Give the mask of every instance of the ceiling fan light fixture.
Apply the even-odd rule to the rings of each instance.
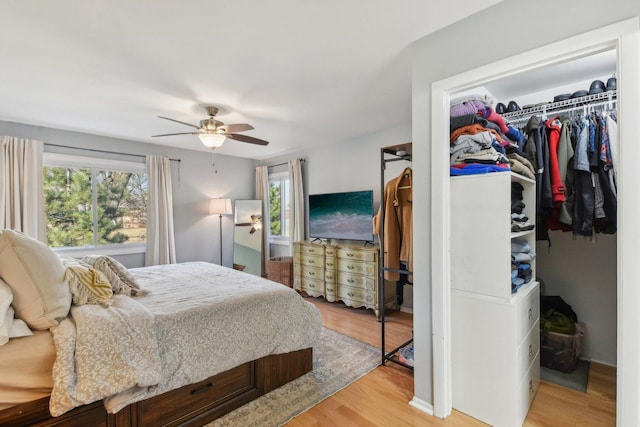
[[[210,148],[217,148],[221,146],[224,142],[226,138],[225,135],[214,133],[202,133],[197,135],[202,143],[206,146]]]

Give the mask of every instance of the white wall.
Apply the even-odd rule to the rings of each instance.
[[[409,123],[377,133],[364,135],[345,144],[340,144],[325,146],[314,149],[300,151],[263,162],[265,165],[282,163],[292,158],[302,158],[306,160],[303,166],[304,183],[306,195],[313,194],[362,190],[374,190],[374,211],[378,210],[381,197],[380,184],[381,180],[380,169],[380,148],[404,143],[411,142],[411,129]],[[409,162],[400,161],[388,164],[388,168],[385,177],[387,181],[397,176],[407,166],[412,166]],[[412,310],[413,306],[413,290],[411,286],[404,286],[404,298],[403,309]],[[271,256],[290,255],[289,247],[271,245]]]
[[[182,161],[171,162],[173,183],[174,222],[177,262],[204,261],[218,263],[220,258],[218,216],[208,214],[210,197],[225,197],[233,199],[253,199],[255,191],[255,170],[256,161],[231,156],[215,155],[217,174],[213,171],[211,155],[199,151],[187,150],[81,133],[36,126],[0,121],[0,134],[38,140],[48,143],[76,147],[97,149],[132,154],[160,154]],[[223,264],[231,268],[233,256],[233,216],[229,215],[222,218]],[[44,146],[46,151],[144,162],[144,158],[121,156],[71,149]],[[128,267],[144,266],[144,254],[115,257]]]
[[[430,184],[431,144],[445,144],[447,141],[431,141],[431,87],[432,83],[475,68],[609,24],[640,15],[640,3],[636,0],[620,0],[606,4],[595,0],[585,0],[581,2],[544,0],[533,2],[522,0],[511,0],[492,7],[425,37],[413,44],[413,134],[415,193],[424,194],[424,198],[414,197],[414,217],[422,220],[414,222],[414,252],[417,259],[430,260],[432,256],[430,244],[432,234],[440,230],[431,230],[431,206],[441,201],[429,199]],[[432,287],[437,285],[430,282],[429,263],[418,263],[414,269],[414,299],[419,302],[414,311],[415,345],[415,399],[433,403],[432,326],[430,314]]]

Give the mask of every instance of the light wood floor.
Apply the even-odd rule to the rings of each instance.
[[[392,363],[381,366],[286,424],[291,427],[308,426],[450,426],[470,427],[486,425],[481,422],[454,410],[452,415],[444,420],[426,414],[407,404],[413,397],[413,373],[408,369]],[[587,394],[542,381],[524,425],[528,427],[553,426],[591,426],[596,427],[615,426],[615,369],[604,365],[591,363]],[[323,299],[310,297],[306,298],[320,309],[326,327],[375,346],[380,347],[380,326],[371,310],[349,308],[340,303],[328,303]],[[393,311],[387,313],[385,325],[387,350],[396,348],[412,336],[412,315]]]

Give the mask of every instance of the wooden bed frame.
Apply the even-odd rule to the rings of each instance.
[[[48,406],[49,397],[22,404],[0,411],[0,426],[75,426],[134,427],[151,425],[156,426],[200,426],[222,416],[255,399],[311,371],[313,367],[312,356],[312,349],[308,348],[290,353],[267,356],[241,365],[197,383],[185,386],[129,405],[115,414],[108,414],[100,401],[79,407],[59,417],[51,417]]]

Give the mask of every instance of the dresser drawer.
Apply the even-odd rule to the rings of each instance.
[[[357,288],[375,292],[376,290],[377,277],[373,276],[366,276],[358,274],[352,274],[338,270],[337,275],[337,283],[341,285],[348,286],[353,288]]]
[[[309,266],[319,268],[323,268],[324,266],[325,261],[323,256],[304,255],[301,257],[300,264],[303,266]]]
[[[331,246],[325,246],[324,251],[326,257],[330,257],[335,258],[337,253],[337,249],[335,247]]]
[[[339,259],[337,265],[337,269],[341,271],[360,274],[372,276],[377,276],[378,272],[376,263],[362,262],[355,260],[351,260]]]
[[[306,255],[311,255],[324,256],[325,252],[325,247],[321,245],[301,245],[300,248],[300,252],[303,257]]]
[[[373,305],[377,304],[375,292],[368,291],[361,289],[338,285],[338,299],[345,299],[352,302],[360,302],[364,304]]]
[[[349,248],[337,248],[337,256],[338,258],[355,260],[373,262],[377,259],[377,252],[370,250],[361,250]]]
[[[325,292],[325,284],[322,278],[317,279],[313,279],[308,277],[302,277],[301,282],[301,289],[315,295],[316,296]]]
[[[254,362],[249,362],[203,381],[173,390],[137,403],[137,417],[140,425],[165,425],[177,421],[182,417],[184,421],[210,407],[219,405],[223,402],[249,390],[255,388],[254,371]]]
[[[539,287],[537,286],[523,299],[517,303],[516,308],[517,325],[516,328],[516,342],[520,343],[527,335],[530,329],[539,318]]]
[[[335,256],[330,256],[327,254],[325,258],[325,268],[328,270],[335,270],[337,262]]]
[[[516,403],[518,410],[517,415],[518,425],[521,425],[526,417],[532,401],[539,386],[540,380],[540,362],[539,355],[537,355],[528,370],[525,377],[520,384],[517,395]]]
[[[526,337],[519,345],[517,353],[517,378],[522,378],[535,358],[538,354],[540,345],[540,339],[539,322],[536,321]]]
[[[324,274],[325,280],[328,283],[336,283],[337,281],[337,274],[335,270],[325,270]]]
[[[315,280],[323,280],[325,274],[323,269],[321,268],[313,267],[305,265],[301,266],[301,271],[300,275],[302,279],[307,278]]]

